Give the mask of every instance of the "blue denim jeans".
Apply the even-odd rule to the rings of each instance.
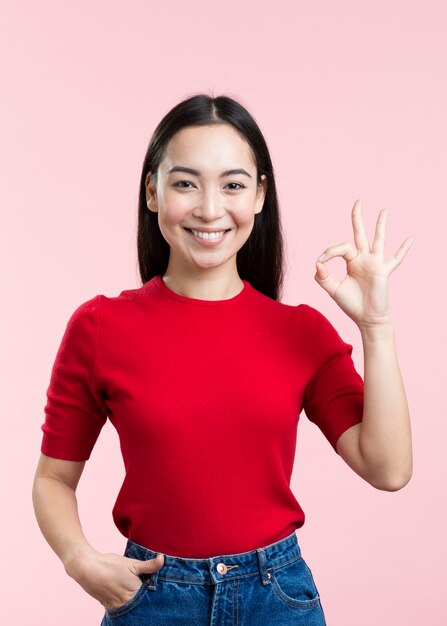
[[[251,626],[267,624],[271,626],[326,626],[325,618],[318,591],[310,569],[302,557],[295,530],[288,536],[276,542],[251,551],[205,558],[184,558],[164,554],[165,562],[161,569],[153,573],[141,576],[142,584],[134,597],[121,607],[106,611],[100,626]],[[155,558],[157,552],[128,540],[124,556],[142,560]]]

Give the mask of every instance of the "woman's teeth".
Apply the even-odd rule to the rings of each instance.
[[[225,231],[214,232],[210,233],[194,230],[191,229],[191,232],[196,236],[202,239],[209,240],[213,240],[221,238],[225,233]]]

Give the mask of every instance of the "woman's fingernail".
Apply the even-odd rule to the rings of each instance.
[[[321,254],[317,259],[317,260],[322,261],[325,257],[325,253]]]

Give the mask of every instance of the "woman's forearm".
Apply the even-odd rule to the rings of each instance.
[[[361,329],[364,355],[364,411],[359,443],[363,458],[370,468],[370,474],[375,476],[378,484],[398,489],[410,480],[412,473],[412,447],[410,419],[408,405],[397,357],[395,342],[395,333],[391,323],[381,326]]]
[[[83,532],[78,513],[77,499],[74,489],[57,478],[45,476],[36,476],[33,488],[33,501],[36,518],[42,533],[49,544],[61,560],[68,574],[72,575],[73,562],[81,557],[83,553],[94,550],[88,542]]]

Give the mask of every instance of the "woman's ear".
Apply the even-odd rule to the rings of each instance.
[[[267,178],[264,173],[261,177],[261,181],[258,186],[256,200],[255,205],[256,205],[255,209],[255,213],[261,213],[264,202],[267,189]]]
[[[146,176],[145,182],[146,192],[146,200],[148,209],[154,212],[158,212],[158,209],[156,193],[156,186],[154,182],[151,177],[151,172],[148,172]]]

